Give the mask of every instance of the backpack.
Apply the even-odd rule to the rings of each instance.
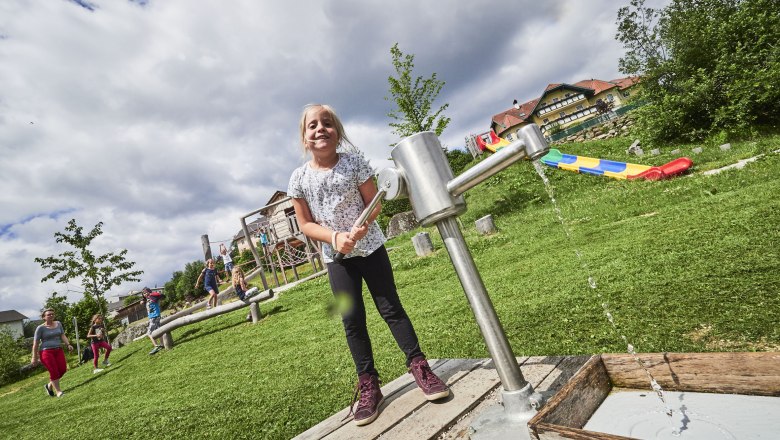
[[[94,358],[94,354],[91,348],[91,346],[87,345],[89,346],[86,346],[82,353],[81,357],[80,364],[86,363],[93,359]]]

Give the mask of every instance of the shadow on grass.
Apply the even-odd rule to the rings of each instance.
[[[71,391],[75,390],[92,382],[96,380],[99,380],[101,376],[109,375],[122,368],[122,366],[114,366],[106,368],[101,372],[99,373],[93,373],[93,375],[87,379],[75,385],[67,387],[62,387],[63,391]]]

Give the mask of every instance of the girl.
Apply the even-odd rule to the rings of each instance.
[[[59,321],[55,321],[55,311],[50,308],[43,311],[42,316],[44,323],[38,326],[35,331],[32,352],[32,357],[31,364],[35,366],[42,362],[50,374],[50,382],[44,386],[47,395],[60,397],[64,394],[59,385],[60,380],[67,370],[67,365],[61,345],[64,342],[71,353],[73,348],[64,332],[62,325]]]
[[[383,399],[366,324],[366,313],[361,289],[364,279],[378,311],[389,327],[397,343],[406,356],[406,365],[428,401],[449,396],[449,389],[431,370],[419,345],[417,336],[398,296],[389,259],[384,245],[385,237],[375,220],[381,209],[379,203],[370,215],[366,223],[358,227],[353,227],[354,222],[377,192],[371,167],[360,154],[337,152],[338,147],[346,144],[354,148],[347,137],[342,124],[330,105],[310,104],[305,107],[300,120],[300,135],[304,151],[311,154],[311,159],[292,173],[287,194],[292,197],[298,223],[306,236],[324,243],[323,249],[333,295],[345,295],[350,308],[341,314],[348,344],[359,378],[353,403],[359,391],[360,397],[354,416],[356,425],[366,425],[376,419]],[[340,263],[334,262],[332,257],[337,251],[347,255]]]
[[[249,289],[245,280],[243,271],[239,266],[235,266],[232,271],[232,284],[237,295],[242,301],[247,299],[259,289],[256,286]]]
[[[209,295],[207,309],[217,306],[217,301],[218,285],[222,283],[222,282],[217,273],[213,259],[208,259],[206,266],[202,271],[197,280],[195,286],[196,290],[202,279],[204,279],[204,289]]]
[[[225,245],[221,243],[220,246],[220,254],[222,258],[224,265],[225,270],[227,274],[232,274],[233,264],[232,259]]]
[[[91,325],[86,338],[90,338],[92,353],[93,351],[93,366],[94,364],[93,374],[99,373],[103,371],[102,369],[98,368],[98,360],[101,348],[105,349],[105,355],[103,363],[104,366],[110,366],[109,358],[112,348],[108,341],[107,332],[103,320],[103,316],[100,314],[95,314],[92,318]]]

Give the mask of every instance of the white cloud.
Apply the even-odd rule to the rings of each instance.
[[[141,284],[120,286],[116,291],[163,283],[186,263],[201,258],[200,235],[207,234],[214,240],[229,239],[239,228],[238,217],[265,204],[275,190],[286,190],[289,173],[302,161],[296,134],[300,109],[308,102],[328,102],[337,108],[349,134],[377,169],[388,165],[390,145],[398,140],[388,126],[387,77],[392,74],[389,49],[396,41],[403,52],[415,55],[416,75],[427,77],[434,71],[446,84],[436,104],[450,103],[446,114],[453,119],[441,141],[450,147],[462,146],[465,135],[487,130],[492,115],[509,108],[513,99],[528,100],[537,96],[547,83],[616,78],[620,45],[613,40],[617,5],[607,0],[539,2],[450,2],[306,1],[290,3],[153,0],[145,4],[95,0],[92,12],[72,2],[7,0],[0,4],[0,181],[0,310],[14,309],[33,317],[51,291],[65,292],[68,287],[39,282],[44,273],[32,259],[61,253],[52,236],[72,218],[87,230],[102,220],[104,233],[94,244],[98,253],[128,248],[128,258],[145,272]],[[69,297],[76,301],[81,295],[72,288]]]

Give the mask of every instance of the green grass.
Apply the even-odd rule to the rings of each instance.
[[[727,153],[709,145],[701,155],[688,155],[696,162],[691,176],[656,182],[622,181],[546,168],[570,239],[555,214],[544,187],[530,164],[521,162],[467,193],[468,211],[461,217],[465,236],[516,355],[586,354],[627,350],[619,335],[623,333],[639,352],[777,350],[780,345],[780,277],[780,176],[780,154],[770,154],[743,169],[704,177],[700,171],[721,167],[745,158],[780,148],[780,136],[770,136],[749,142],[735,143]],[[0,389],[0,431],[10,438],[272,438],[291,438],[348,405],[356,378],[339,319],[328,313],[331,295],[324,276],[280,294],[277,300],[260,306],[266,317],[258,326],[244,322],[245,309],[177,330],[174,349],[148,357],[149,340],[143,340],[113,351],[113,365],[100,375],[93,375],[89,365],[71,369],[62,382],[66,395],[59,400],[44,396],[45,372]],[[408,233],[388,243],[400,294],[419,334],[423,350],[432,358],[487,358],[485,346],[436,228],[428,228],[437,250],[430,258],[416,258]],[[403,356],[374,310],[368,316],[378,368],[385,382],[404,374]],[[623,161],[631,138],[560,146],[563,152]],[[486,238],[475,233],[473,220],[492,213],[500,232]],[[647,156],[629,161],[659,166],[672,156]],[[616,319],[617,333],[604,316],[602,303],[606,303]],[[598,288],[589,288],[587,277],[593,276]]]

